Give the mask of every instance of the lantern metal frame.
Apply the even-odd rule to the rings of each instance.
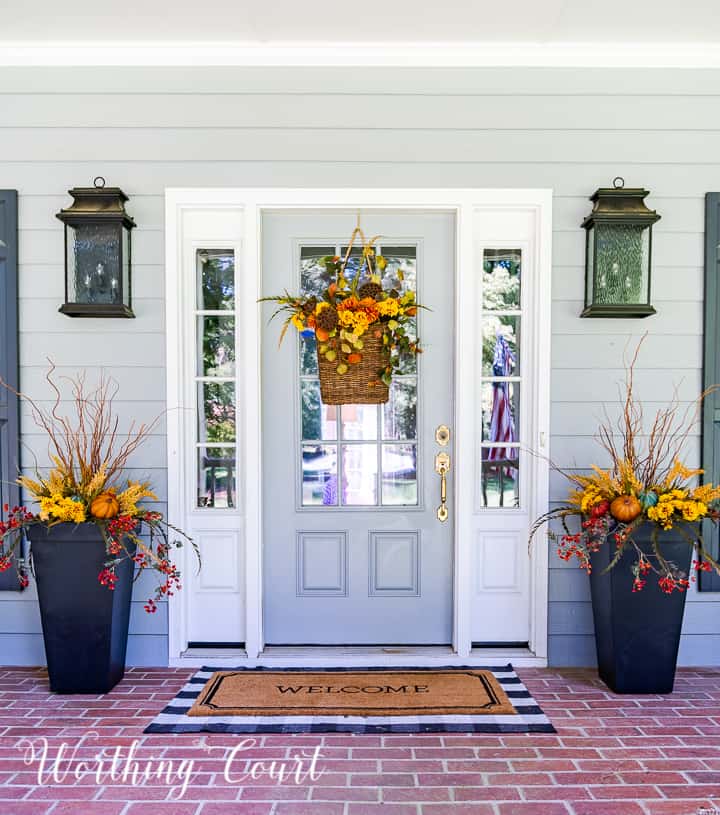
[[[71,206],[61,210],[56,216],[64,225],[64,245],[65,249],[64,272],[65,301],[58,310],[69,317],[98,317],[135,318],[132,308],[132,230],[137,224],[125,210],[125,204],[130,198],[118,187],[105,187],[105,179],[99,176],[94,179],[94,187],[78,187],[67,191],[74,198]],[[121,237],[118,243],[118,282],[120,303],[86,303],[69,301],[69,275],[73,272],[68,267],[69,234],[72,227],[116,223]],[[127,292],[123,289],[123,265],[127,259]],[[127,258],[124,257],[123,232],[127,235]]]
[[[643,200],[651,193],[643,188],[625,188],[623,178],[618,176],[614,179],[612,188],[599,188],[590,198],[594,205],[592,212],[582,221],[582,227],[586,230],[585,253],[585,289],[584,308],[580,317],[613,318],[643,318],[657,313],[651,302],[652,252],[652,225],[662,218],[656,211],[648,209]],[[594,303],[598,286],[598,277],[599,271],[597,246],[598,230],[592,228],[605,225],[625,225],[636,226],[648,231],[647,262],[647,269],[639,271],[647,273],[646,298],[644,302],[628,303]],[[589,268],[592,257],[592,270]]]

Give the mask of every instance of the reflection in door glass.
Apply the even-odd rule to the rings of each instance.
[[[520,330],[522,317],[521,300],[521,249],[485,249],[483,254],[481,323],[482,327],[481,397],[480,416],[482,431],[480,473],[480,502],[483,507],[514,508],[520,505],[519,483],[520,449],[520,405],[521,383],[519,360],[521,347]]]
[[[234,251],[230,249],[198,249],[196,255],[196,308],[201,311],[231,310],[235,309],[235,274]]]
[[[417,482],[417,447],[413,444],[384,444],[382,450],[382,505],[414,505],[418,503]]]
[[[377,405],[360,404],[341,405],[341,431],[343,440],[373,440],[377,438],[378,412]]]
[[[236,488],[235,481],[235,447],[204,447],[200,446],[198,450],[198,507],[215,508],[231,508],[236,506],[235,492]]]
[[[235,356],[235,317],[205,316],[199,316],[197,329],[199,338],[202,338],[202,352],[198,356],[198,376],[215,376],[230,377],[234,376]]]
[[[377,506],[377,476],[378,452],[376,444],[356,444],[352,445],[343,445],[342,451],[343,465],[343,478],[342,501],[343,505],[370,506]]]
[[[520,308],[521,296],[520,288],[521,282],[521,250],[503,249],[485,249],[483,265],[483,310],[511,310]]]
[[[519,473],[517,459],[513,460],[509,459],[482,462],[481,490],[482,496],[482,505],[489,508],[517,508],[519,504]]]
[[[198,411],[198,443],[234,443],[236,439],[235,382],[204,382],[198,383],[198,396],[199,404],[203,405],[203,411]]]
[[[300,251],[301,277],[301,290],[304,295],[314,295],[318,298],[328,286],[330,282],[323,258],[336,255],[335,246],[306,247],[302,246]]]
[[[304,441],[323,440],[335,440],[337,436],[337,406],[325,406],[321,401],[319,381],[311,379],[301,380],[301,394],[302,436]]]
[[[390,401],[384,405],[360,405],[326,406],[321,402],[316,355],[316,343],[312,331],[299,335],[300,406],[301,410],[300,426],[302,453],[302,506],[417,506],[417,372],[415,355],[409,355],[402,377],[396,377],[390,391]],[[331,281],[323,259],[327,256],[344,255],[347,248],[339,244],[333,246],[303,246],[300,250],[301,291],[320,297]],[[401,294],[416,287],[416,247],[378,247],[388,262],[383,274],[383,285],[393,287]],[[351,281],[359,265],[362,250],[353,248],[346,276]],[[385,441],[400,441],[404,444],[381,444]],[[382,478],[378,471],[382,461]]]
[[[197,468],[197,507],[202,508],[235,508],[236,413],[235,274],[234,250],[230,249],[197,249],[196,254],[195,359],[190,362],[195,371],[195,392]]]
[[[412,440],[416,439],[417,387],[417,380],[413,377],[402,379],[396,377],[391,384],[389,401],[383,405],[383,439]]]
[[[337,449],[335,445],[302,445],[302,502],[303,506],[336,506],[338,502],[337,457]]]
[[[482,374],[489,377],[496,376],[517,376],[520,372],[518,347],[519,349],[520,316],[490,313],[486,313],[482,320]]]

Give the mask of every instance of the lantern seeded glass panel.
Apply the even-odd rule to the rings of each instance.
[[[401,370],[393,379],[388,402],[381,405],[361,404],[326,405],[321,401],[314,333],[310,330],[300,333],[298,347],[299,402],[300,409],[298,445],[301,451],[301,506],[306,507],[418,506],[417,469],[417,365],[414,355],[408,358]],[[320,297],[329,284],[323,256],[344,255],[347,247],[325,245],[299,247],[300,281],[303,294]],[[382,278],[401,294],[416,287],[416,246],[377,246],[376,250],[388,261]],[[355,276],[361,259],[361,250],[353,250],[347,273],[349,280]]]
[[[629,224],[598,224],[594,229],[593,273],[596,283],[594,290],[594,302],[598,304],[619,304],[624,305],[643,302],[647,299],[648,285],[648,259],[649,231],[640,226]]]
[[[196,251],[195,325],[196,329],[195,355],[197,478],[197,506],[203,508],[236,508],[235,483],[237,448],[236,419],[237,383],[236,365],[235,260],[234,249],[200,249]]]
[[[614,180],[614,188],[599,188],[591,198],[595,206],[582,225],[586,230],[585,305],[581,317],[646,317],[655,313],[651,300],[651,266],[652,226],[661,216],[647,208],[644,201],[649,191],[639,188],[629,189],[624,187],[624,181],[619,177]]]
[[[120,295],[121,270],[120,265],[120,233],[112,224],[97,223],[68,226],[68,286],[73,302],[83,304],[121,304]]]
[[[134,317],[131,307],[131,230],[136,224],[123,208],[128,197],[118,188],[105,188],[103,179],[97,177],[93,188],[75,188],[69,191],[74,200],[72,205],[56,214],[65,226],[65,302],[59,310],[70,317]]]

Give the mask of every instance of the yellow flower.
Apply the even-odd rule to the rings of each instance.
[[[49,520],[52,518],[64,522],[83,523],[86,519],[86,514],[84,504],[70,497],[65,497],[58,493],[55,493],[50,496],[41,498],[40,503],[41,511],[39,515],[42,520]]]
[[[300,313],[295,313],[291,318],[292,324],[300,331],[305,330],[305,322],[303,317]]]
[[[399,311],[399,306],[397,300],[394,298],[387,298],[387,299],[377,302],[376,309],[381,316],[388,316],[393,317],[397,315]]]

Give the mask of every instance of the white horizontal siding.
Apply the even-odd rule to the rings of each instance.
[[[63,376],[85,367],[92,376],[103,367],[119,382],[122,417],[146,421],[165,404],[163,190],[169,186],[550,187],[554,190],[552,397],[552,454],[569,466],[581,468],[600,458],[592,439],[595,419],[616,396],[624,350],[648,331],[636,374],[637,392],[651,411],[664,402],[675,385],[684,404],[697,397],[701,381],[704,193],[720,188],[720,71],[509,69],[192,69],[5,69],[0,74],[0,185],[20,191],[20,310],[22,387],[44,401],[53,398],[43,377],[49,353]],[[55,311],[62,300],[62,227],[53,215],[68,203],[67,188],[87,184],[99,173],[131,195],[129,209],[139,225],[134,235],[135,320],[69,320]],[[588,195],[620,174],[632,185],[651,189],[649,204],[663,216],[655,231],[653,289],[658,315],[645,320],[582,320],[584,244],[580,222],[589,210]],[[550,654],[554,664],[591,664],[594,650],[586,577],[551,557]],[[690,595],[680,658],[689,664],[720,663],[720,604]],[[0,619],[0,649],[18,661],[38,662],[42,651],[29,593]],[[134,606],[129,660],[162,664],[166,658],[164,613],[145,619]],[[155,478],[161,504],[165,500],[163,427],[149,442],[133,473]],[[43,459],[46,454],[24,411],[23,427],[29,447]],[[561,476],[552,475],[551,498],[558,500],[565,490]],[[690,464],[697,458],[697,438],[691,439]]]

